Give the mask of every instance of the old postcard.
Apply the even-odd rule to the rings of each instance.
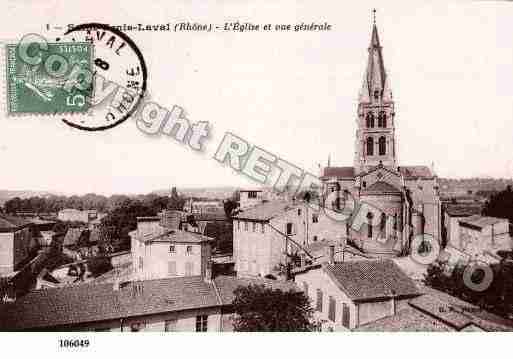
[[[339,341],[351,332],[513,332],[513,133],[511,24],[513,3],[505,1],[360,2],[356,3],[301,1],[182,1],[141,2],[65,1],[3,1],[0,39],[0,332],[13,332],[185,332],[194,338],[194,332],[336,332]],[[94,342],[95,335],[57,335],[59,350],[87,350]]]

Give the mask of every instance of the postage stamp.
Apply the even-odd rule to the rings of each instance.
[[[137,110],[146,92],[148,75],[145,60],[139,48],[129,36],[117,29],[106,24],[96,23],[85,23],[75,26],[59,37],[55,41],[70,43],[86,42],[94,45],[94,56],[92,74],[92,80],[94,91],[91,102],[94,107],[94,116],[70,116],[62,121],[72,127],[83,130],[92,131],[97,131],[109,129],[119,125],[132,116]]]
[[[84,113],[89,109],[90,105],[87,99],[91,97],[93,89],[92,83],[85,87],[75,86],[69,86],[70,75],[78,70],[90,71],[92,66],[93,45],[86,42],[75,43],[71,42],[61,43],[48,43],[44,52],[40,48],[32,47],[24,49],[18,44],[6,44],[7,90],[7,107],[9,115],[18,114]],[[37,56],[39,61],[26,61]]]

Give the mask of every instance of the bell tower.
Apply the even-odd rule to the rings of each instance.
[[[393,169],[397,168],[396,152],[394,103],[383,59],[382,48],[380,44],[375,17],[375,8],[373,14],[373,23],[371,41],[368,50],[368,60],[362,86],[359,94],[354,166],[356,175],[382,163],[385,167]]]

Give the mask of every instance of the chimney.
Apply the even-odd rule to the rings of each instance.
[[[328,264],[332,265],[333,264],[335,263],[334,257],[335,251],[335,246],[331,244],[330,245],[326,247],[326,251],[327,251],[326,255]]]

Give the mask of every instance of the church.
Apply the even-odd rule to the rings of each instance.
[[[364,219],[362,225],[355,225],[355,214],[345,227],[348,240],[365,252],[379,257],[405,254],[409,252],[414,237],[423,234],[430,235],[439,242],[441,226],[441,207],[437,177],[432,168],[425,166],[412,166],[400,164],[397,157],[398,142],[395,134],[396,122],[396,111],[390,83],[385,68],[382,47],[379,39],[377,26],[374,20],[368,54],[368,60],[362,86],[359,95],[356,120],[357,124],[354,148],[354,165],[346,167],[333,167],[329,164],[321,170],[321,178],[328,196],[329,202],[324,204],[342,210],[350,204],[358,209],[358,216]]]

